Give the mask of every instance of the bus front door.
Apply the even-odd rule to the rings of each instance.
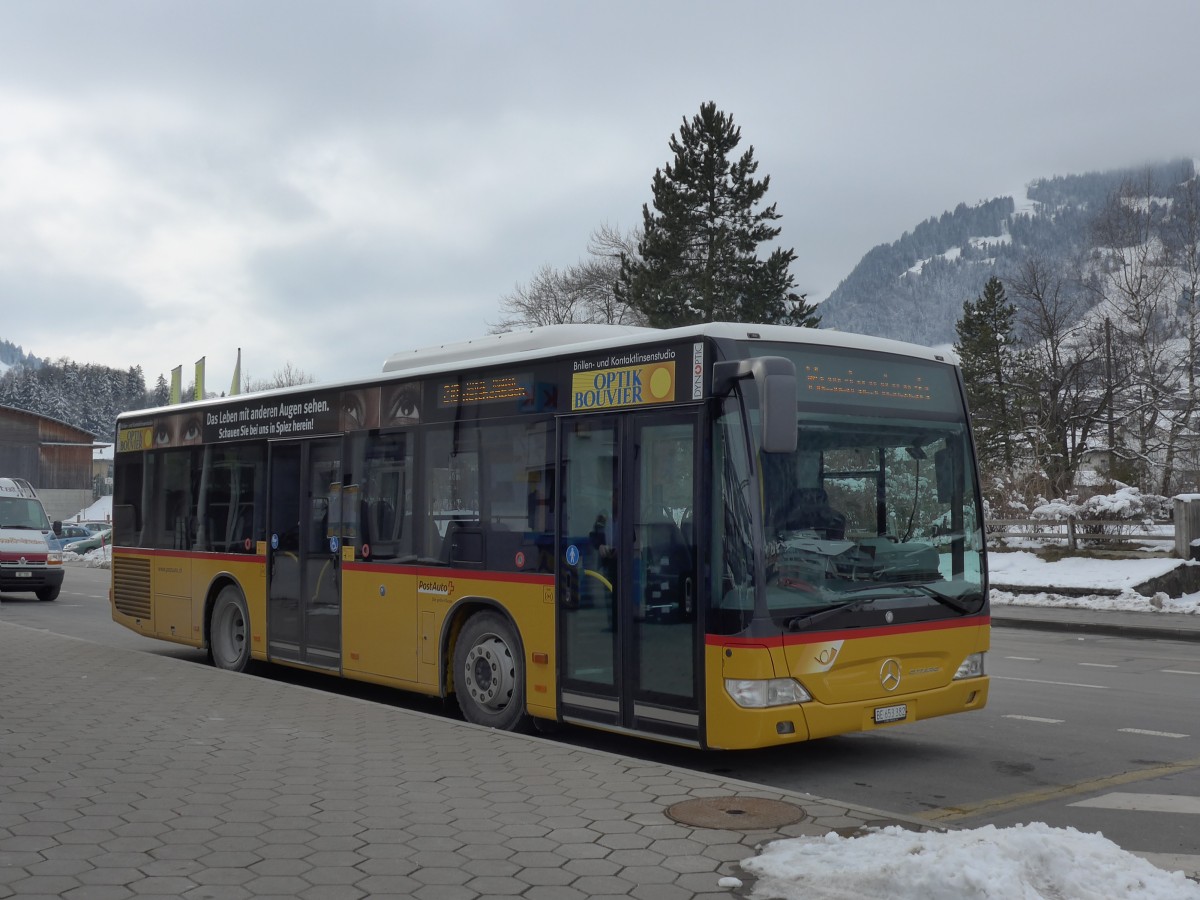
[[[696,613],[697,557],[692,515],[697,505],[697,416],[691,411],[577,416],[561,420],[561,451],[558,586],[561,709],[564,718],[624,731],[646,733],[688,744],[700,742],[699,636]]]
[[[272,443],[270,447],[270,492],[268,532],[268,653],[272,659],[291,661],[328,669],[339,669],[341,657],[341,593],[340,588],[341,492],[341,438]]]

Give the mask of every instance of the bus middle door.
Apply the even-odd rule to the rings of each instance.
[[[697,415],[693,410],[590,415],[562,419],[560,426],[560,497],[558,583],[561,711],[564,718],[621,731],[653,734],[687,744],[700,743],[698,663],[699,636],[696,609],[698,563],[692,517],[697,502]]]

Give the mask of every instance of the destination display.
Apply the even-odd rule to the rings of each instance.
[[[835,351],[791,345],[768,345],[755,344],[755,354],[776,354],[793,360],[797,373],[797,399],[800,404],[810,404],[884,408],[903,408],[941,413],[959,414],[962,402],[954,368],[948,364],[842,350]]]

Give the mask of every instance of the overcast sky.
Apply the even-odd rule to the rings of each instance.
[[[144,368],[147,382],[206,356],[208,390],[227,390],[238,346],[243,349],[243,373],[262,379],[289,363],[325,382],[375,373],[390,352],[478,336],[500,318],[499,300],[543,265],[566,266],[583,257],[593,228],[638,226],[655,170],[670,161],[668,138],[709,99],[732,116],[771,181],[767,201],[777,203],[784,246],[795,247],[797,288],[823,299],[870,248],[957,204],[1013,193],[1032,178],[1200,155],[1194,39],[1200,32],[1200,4],[1191,0],[920,2],[606,0],[602,2],[407,2],[5,0],[0,7],[0,336],[39,356]]]

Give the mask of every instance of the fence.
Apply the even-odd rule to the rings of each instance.
[[[1069,517],[1061,520],[1029,519],[987,519],[987,531],[989,535],[1017,537],[1025,537],[1041,541],[1064,541],[1068,550],[1076,551],[1081,543],[1168,543],[1173,548],[1176,540],[1174,525],[1169,521],[1156,522],[1148,528],[1140,523],[1128,521],[1100,520],[1085,520]]]

